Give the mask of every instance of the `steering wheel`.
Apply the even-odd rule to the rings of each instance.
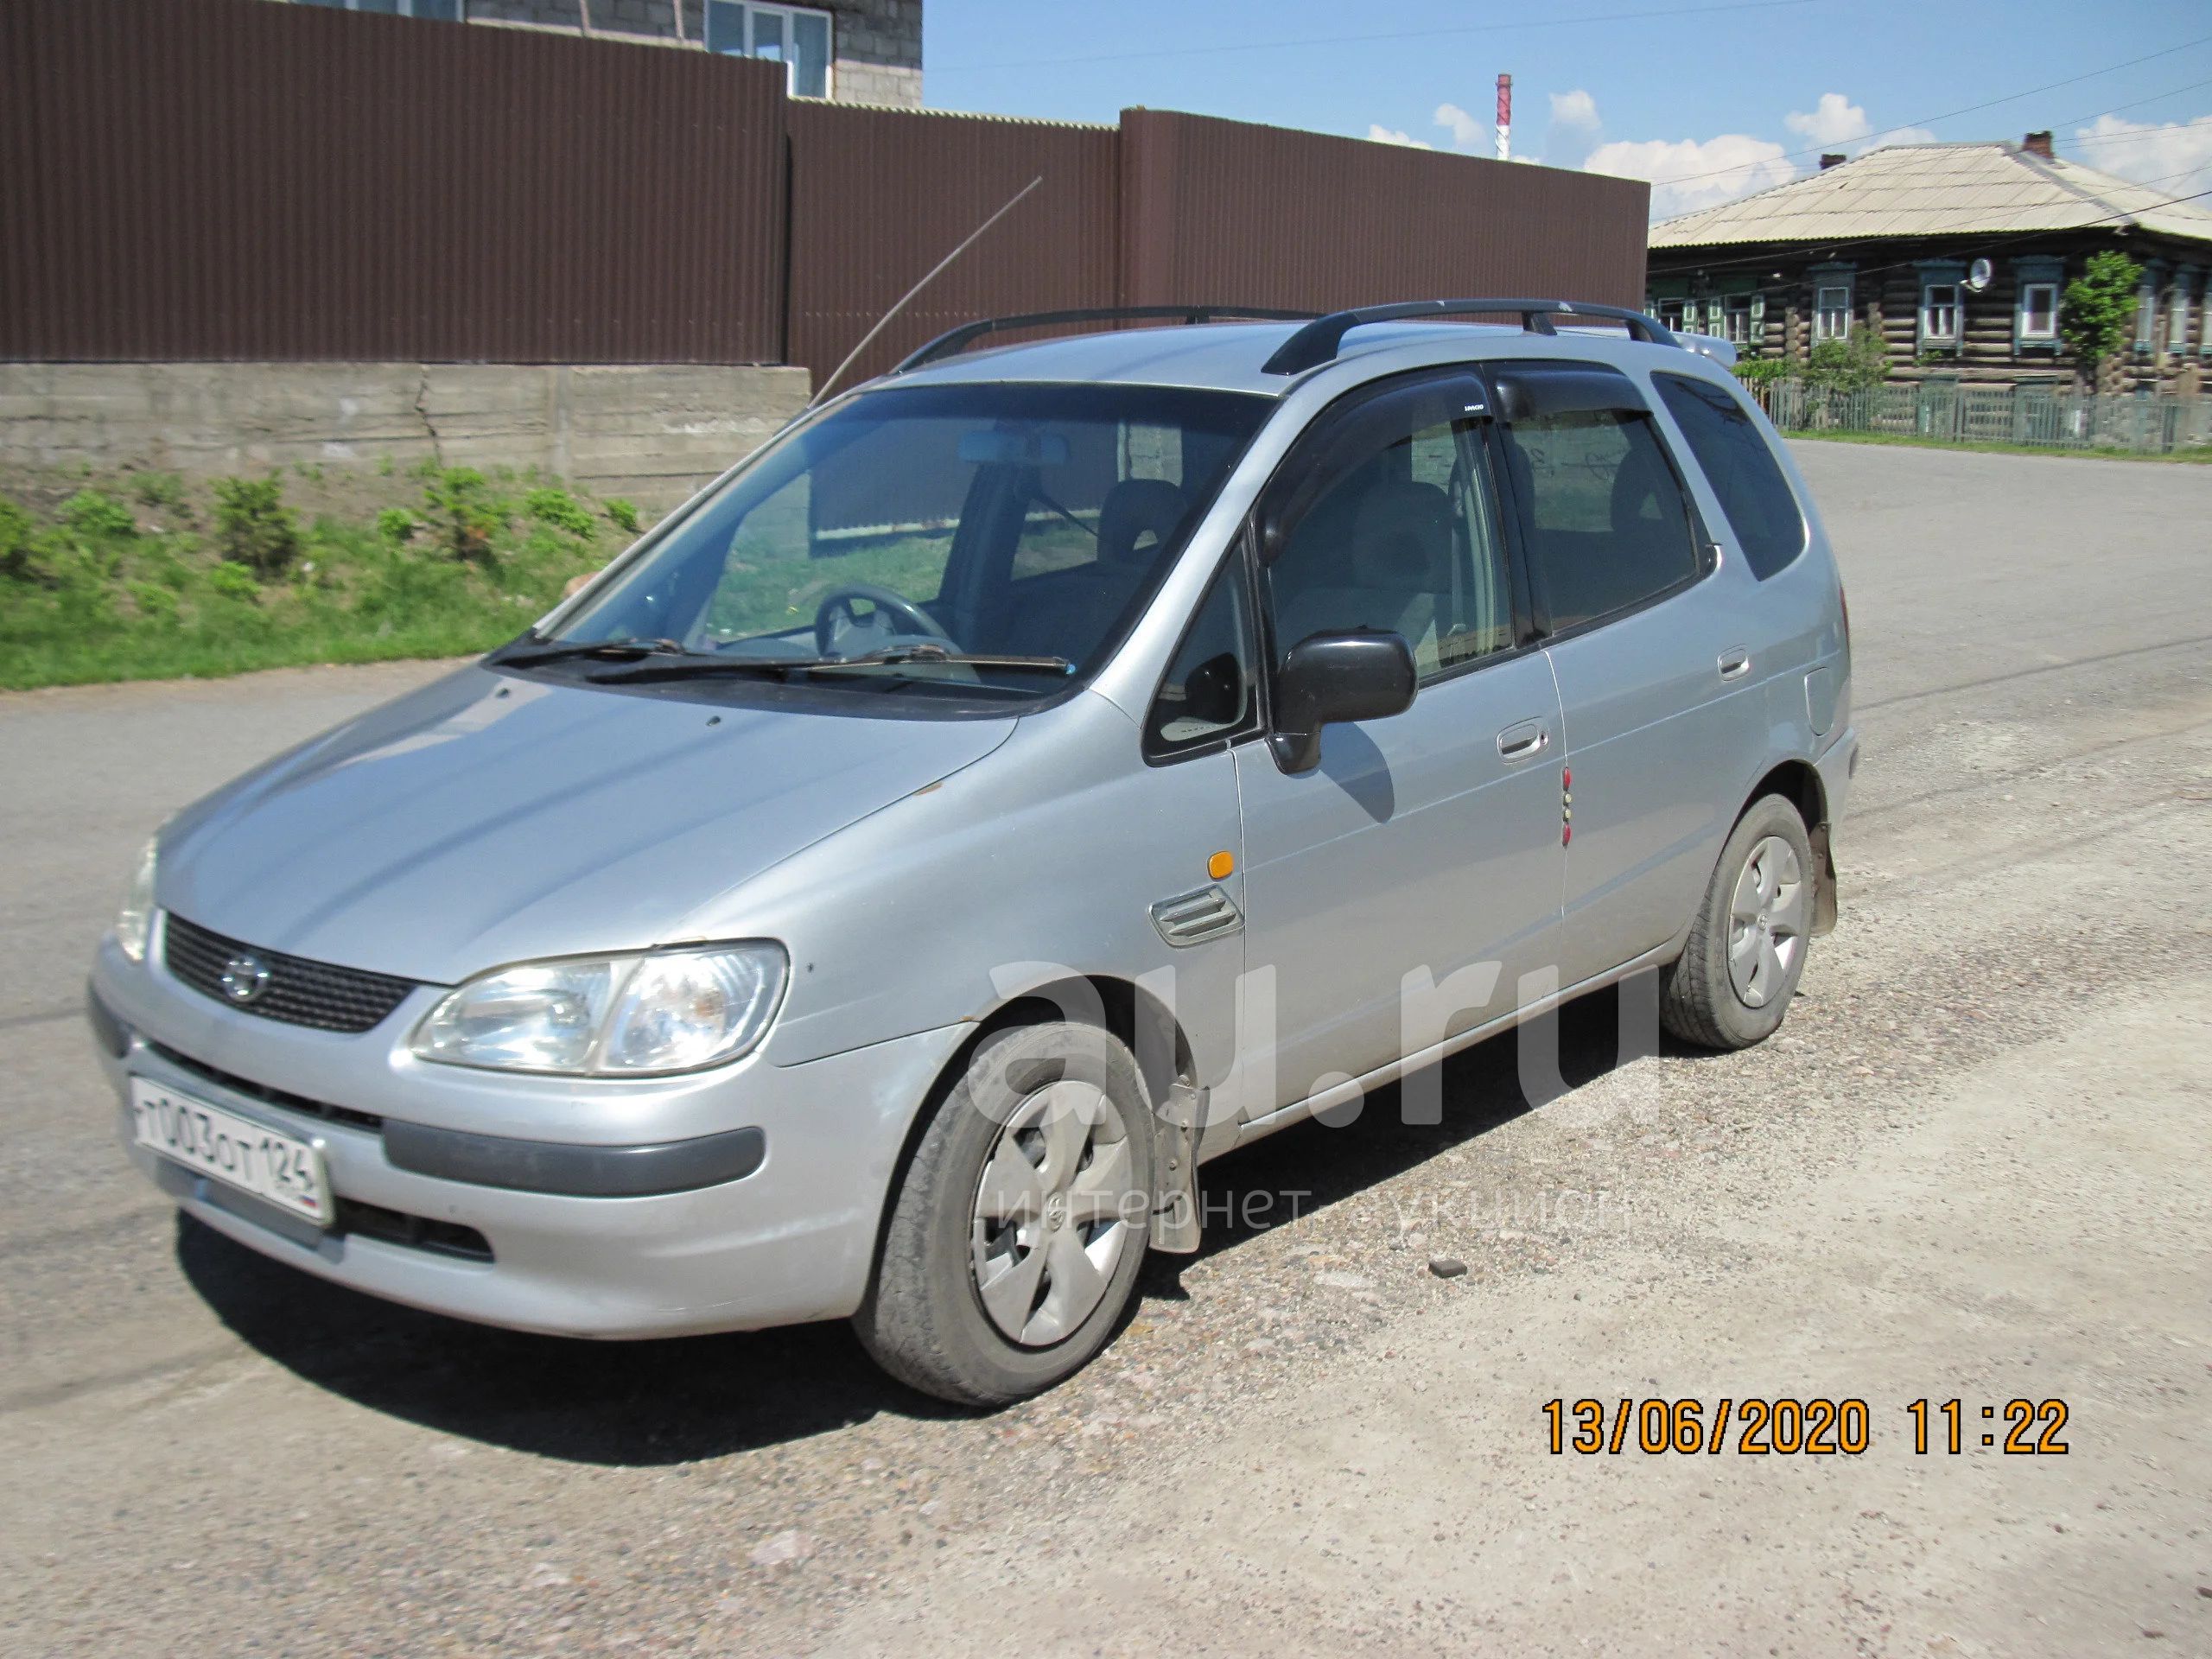
[[[866,601],[896,621],[898,632],[922,635],[952,645],[952,641],[943,627],[919,606],[896,592],[872,584],[854,583],[835,588],[820,601],[814,626],[817,651],[829,657],[840,617],[853,628],[861,626],[853,608],[855,601]]]

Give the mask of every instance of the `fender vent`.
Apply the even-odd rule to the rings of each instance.
[[[1218,886],[1210,886],[1194,892],[1157,902],[1150,911],[1156,930],[1170,946],[1188,947],[1232,933],[1241,928],[1243,917],[1228,896]]]

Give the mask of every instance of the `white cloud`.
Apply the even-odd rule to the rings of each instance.
[[[1929,129],[1915,126],[1905,126],[1888,130],[1875,135],[1859,148],[1859,153],[1863,154],[1885,147],[1927,143],[1936,142],[1936,135]]]
[[[1434,124],[1449,130],[1455,146],[1463,149],[1472,149],[1488,146],[1492,137],[1492,128],[1456,105],[1446,103],[1438,106],[1433,116]]]
[[[1621,141],[1601,145],[1585,159],[1583,170],[1643,179],[1653,183],[1652,213],[1658,219],[1719,204],[1793,179],[1798,171],[1780,144],[1740,134],[1725,134],[1707,141]]]
[[[1600,123],[1594,99],[1586,90],[1576,89],[1564,93],[1549,94],[1550,112],[1553,122],[1560,125],[1594,130]]]
[[[1816,146],[1834,147],[1868,137],[1873,133],[1863,107],[1851,104],[1845,95],[1833,92],[1821,94],[1813,112],[1793,111],[1784,117],[1784,125]]]
[[[1433,149],[1432,145],[1413,137],[1404,130],[1389,129],[1378,124],[1371,124],[1366,136],[1370,141],[1421,149]]]
[[[2184,122],[2140,124],[2104,114],[2092,125],[2076,129],[2073,149],[2084,165],[2152,186],[2164,198],[2185,197],[2212,189],[2212,115]]]

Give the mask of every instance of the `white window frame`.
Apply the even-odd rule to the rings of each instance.
[[[1955,346],[1960,342],[1963,327],[1963,285],[1956,282],[1944,281],[1926,283],[1922,289],[1920,327],[1923,343]],[[1938,327],[1938,317],[1944,309],[1948,311],[1948,327]],[[1936,295],[1948,291],[1948,301],[1938,302]]]
[[[1815,343],[1831,340],[1847,341],[1851,334],[1853,285],[1847,282],[1837,283],[1824,282],[1816,283],[1814,289],[1813,334]],[[1829,320],[1832,314],[1840,318],[1840,329],[1831,328]],[[1840,296],[1840,299],[1831,303],[1828,296]]]
[[[2190,289],[2185,280],[2177,276],[2170,291],[2167,347],[2171,353],[2185,353],[2188,339]]]
[[[742,16],[746,50],[729,55],[753,56],[753,16],[763,14],[782,19],[785,47],[786,90],[791,97],[804,96],[796,88],[797,63],[791,48],[796,35],[791,23],[798,16],[821,20],[825,31],[823,100],[834,99],[836,42],[835,15],[818,8],[763,3],[760,0],[721,0],[721,5]],[[712,20],[716,16],[728,14],[711,3],[705,9],[702,22],[702,41],[710,51],[718,49],[713,45]]]
[[[1722,337],[1742,350],[1749,348],[1752,342],[1752,296],[1746,294],[1723,296]]]
[[[1674,297],[1649,302],[1653,315],[1672,332],[1689,332],[1686,321],[1688,302]]]
[[[2057,339],[2060,285],[2056,281],[2034,280],[2022,283],[2019,302],[2019,337],[2024,341],[2047,342]],[[2039,329],[2033,327],[2031,321],[2036,308],[2031,296],[2039,289],[2049,296],[2044,309],[2049,320],[2048,327]]]

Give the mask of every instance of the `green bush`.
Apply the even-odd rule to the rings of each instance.
[[[1752,386],[1783,380],[1790,377],[1794,365],[1786,359],[1777,358],[1742,359],[1732,365],[1732,372],[1740,382]]]
[[[625,498],[609,498],[602,503],[607,518],[623,533],[633,536],[639,532],[640,524],[638,509],[633,503]]]
[[[244,563],[226,560],[216,564],[208,575],[208,585],[214,592],[226,597],[251,602],[259,600],[262,590],[251,570]]]
[[[425,486],[424,501],[429,517],[450,555],[467,563],[488,563],[493,560],[494,538],[505,530],[512,515],[510,503],[493,492],[483,473],[471,467],[451,467],[437,473]]]
[[[101,490],[79,490],[63,503],[59,513],[63,522],[79,535],[93,538],[113,539],[134,537],[137,533],[136,518],[127,505]]]
[[[263,480],[224,477],[214,481],[216,543],[226,560],[264,581],[280,576],[298,556],[300,539],[296,516],[283,505],[281,480],[275,474]]]
[[[2121,350],[2130,340],[2136,325],[2141,267],[2122,252],[2107,250],[2090,257],[2083,276],[2069,283],[2063,294],[2059,321],[2060,333],[2093,381],[2102,360]]]
[[[31,575],[31,554],[36,523],[19,504],[4,496],[0,496],[0,575],[22,580]]]
[[[569,534],[588,538],[594,535],[596,528],[593,517],[563,487],[552,486],[531,489],[524,498],[524,509],[533,519]]]
[[[396,547],[410,541],[422,524],[416,514],[405,508],[393,507],[380,511],[376,520],[376,531],[380,541]]]
[[[1887,378],[1888,361],[1885,343],[1878,332],[1866,327],[1854,331],[1848,340],[1822,340],[1812,347],[1803,377],[1808,386],[1841,391],[1858,391],[1882,384]]]
[[[191,501],[184,481],[177,474],[167,472],[148,472],[139,474],[132,482],[132,492],[143,505],[167,509],[175,513],[188,513]]]

